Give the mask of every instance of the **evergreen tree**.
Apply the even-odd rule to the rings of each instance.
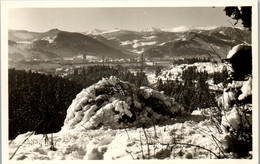
[[[244,27],[249,29],[249,31],[251,31],[252,23],[252,7],[248,6],[243,6],[239,9],[238,7],[227,7],[223,10],[225,11],[227,16],[231,17],[232,19],[236,20],[235,26],[237,24],[239,20],[241,20]]]
[[[156,73],[155,74],[157,78],[161,72],[161,68],[158,66],[156,69]]]

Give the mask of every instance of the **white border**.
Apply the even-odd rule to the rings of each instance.
[[[8,146],[8,40],[7,42],[8,34],[8,8],[35,8],[33,7],[41,8],[55,8],[100,7],[203,7],[222,6],[220,7],[229,6],[252,6],[252,36],[253,58],[253,128],[253,160],[226,160],[228,159],[220,160],[206,160],[202,159],[192,160],[177,160],[159,161],[155,160],[143,161],[123,161],[127,163],[147,163],[151,164],[156,163],[192,163],[196,162],[208,164],[215,163],[232,163],[234,162],[244,164],[258,163],[258,92],[258,22],[258,11],[257,0],[225,1],[198,1],[192,0],[194,1],[55,1],[44,1],[1,1],[1,111],[2,109],[1,118],[1,123],[2,127],[1,131],[2,137],[2,163],[35,163],[39,164],[44,163],[79,163],[106,163],[110,162],[115,163],[121,163],[122,161],[86,161],[82,160],[64,161],[59,161],[55,160],[49,161],[9,161]]]

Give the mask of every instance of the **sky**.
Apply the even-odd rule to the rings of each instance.
[[[94,29],[109,30],[117,28],[131,30],[140,30],[152,27],[163,29],[181,26],[231,26],[228,20],[234,23],[236,22],[224,14],[223,7],[160,7],[131,7],[133,8],[127,7],[126,8],[120,7],[118,8],[15,8],[9,9],[8,18],[8,23],[9,29],[24,30],[39,32],[44,32],[55,28],[66,31],[77,32],[82,32],[91,31]],[[235,26],[242,27],[240,23]]]

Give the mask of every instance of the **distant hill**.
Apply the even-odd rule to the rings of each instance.
[[[25,59],[39,59],[56,58],[60,58],[59,56],[55,54],[50,51],[39,49],[31,48],[30,49],[31,45],[27,43],[19,43],[9,40],[8,43],[8,58],[13,60],[13,61]]]
[[[163,57],[168,56],[172,57],[177,56],[185,57],[194,56],[211,56],[216,59],[218,54],[222,58],[226,58],[227,54],[232,47],[245,41],[251,44],[251,33],[246,30],[235,29],[228,27],[220,27],[215,29],[210,30],[190,31],[184,32],[173,40],[164,43],[160,45],[160,44],[145,51],[145,55],[146,54],[151,57]]]
[[[232,47],[245,41],[251,44],[251,32],[247,30],[239,28],[223,27],[219,26],[207,27],[190,27],[182,26],[175,28],[165,29],[149,28],[137,31],[133,31],[120,29],[108,30],[110,31],[96,29],[90,32],[79,33],[62,31],[57,29],[53,29],[44,33],[38,33],[21,30],[9,30],[9,57],[17,58],[18,57],[29,58],[27,57],[42,58],[73,57],[83,53],[86,53],[99,58],[104,56],[110,58],[131,58],[144,53],[148,58],[163,58],[186,57],[209,57],[211,56],[216,59],[220,56],[221,58],[225,58],[228,52]]]
[[[119,29],[107,31],[103,31],[100,33],[96,33],[95,36],[102,36],[111,42],[115,45],[133,53],[138,54],[145,53],[148,58],[158,57],[162,58],[169,57],[186,57],[201,56],[205,56],[209,57],[209,54],[216,56],[216,52],[223,58],[225,58],[228,51],[235,45],[240,43],[244,41],[251,43],[251,32],[244,29],[227,27],[219,27],[215,26],[207,27],[187,27],[183,26],[179,27],[170,29],[162,29],[150,28],[138,31],[121,30]]]
[[[89,34],[86,36],[88,36],[94,39],[99,41],[108,46],[119,50],[127,54],[135,55],[136,54],[132,52],[123,47],[122,47],[116,43],[111,41],[107,39],[101,35],[95,35]]]
[[[73,33],[69,32],[61,31],[57,29],[54,29],[44,33],[37,33],[37,35],[33,33],[29,36],[30,32],[24,31],[20,31],[18,32],[13,30],[9,30],[9,54],[11,57],[14,53],[18,53],[25,58],[31,57],[30,53],[37,51],[44,53],[42,54],[35,54],[33,57],[36,58],[41,58],[48,57],[46,58],[61,57],[73,57],[83,53],[91,54],[92,56],[101,57],[105,56],[111,58],[131,58],[132,56],[120,51],[101,42],[85,35],[78,33]],[[14,42],[14,40],[18,44],[10,44]]]
[[[41,35],[41,33],[27,31],[25,30],[8,30],[8,40],[17,41],[15,42],[20,41],[30,41],[32,40],[39,35]]]

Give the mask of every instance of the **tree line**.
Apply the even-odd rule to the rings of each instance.
[[[68,107],[77,94],[81,91],[82,87],[81,85],[73,83],[67,79],[65,79],[58,77],[54,77],[50,75],[45,75],[37,73],[33,73],[30,71],[27,72],[22,70],[9,69],[9,125],[9,139],[14,139],[18,135],[25,132],[30,131],[36,131],[36,133],[50,133],[59,131],[61,127],[66,116],[66,112]]]
[[[75,69],[74,73],[73,74],[68,76],[67,78],[76,83],[81,85],[85,87],[87,87],[95,83],[96,83],[103,78],[108,78],[111,76],[115,76],[124,81],[127,81],[136,85],[137,86],[141,86],[145,85],[146,86],[148,85],[148,81],[146,76],[144,72],[137,71],[136,73],[132,73],[121,66],[118,66],[114,67],[97,65],[95,66],[83,67]]]
[[[165,94],[175,99],[175,101],[179,103],[183,106],[185,110],[191,112],[199,108],[205,108],[217,106],[216,98],[217,94],[217,93],[209,89],[209,85],[206,81],[210,79],[213,79],[215,85],[222,82],[224,86],[225,85],[227,84],[228,73],[227,69],[224,69],[220,72],[215,72],[211,74],[207,73],[206,71],[202,72],[198,72],[196,66],[192,66],[194,67],[189,67],[183,71],[181,77],[182,81],[178,80],[178,77],[174,80],[168,80],[164,83],[160,78],[157,85],[155,88],[156,89],[160,91],[164,91]]]

